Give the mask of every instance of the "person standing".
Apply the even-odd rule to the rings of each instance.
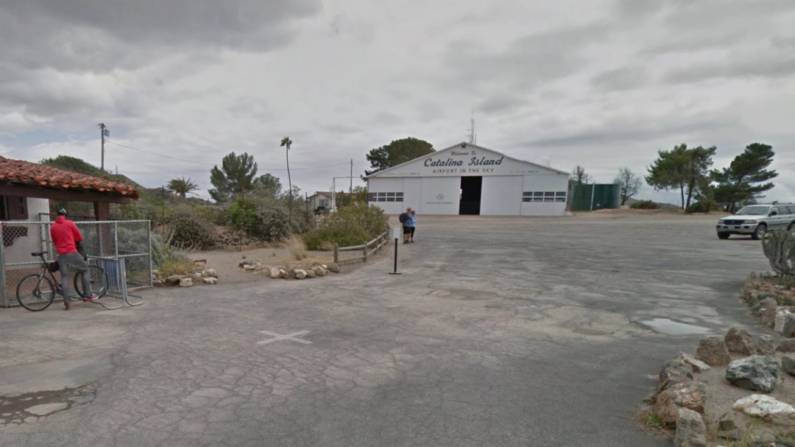
[[[408,207],[405,213],[400,214],[399,219],[400,222],[403,227],[403,243],[408,245],[411,231],[410,222],[411,224],[411,213],[412,211],[410,207]]]
[[[409,223],[410,229],[410,243],[414,243],[414,237],[416,226],[416,221],[417,219],[415,210],[411,210],[410,215]]]
[[[88,271],[88,267],[86,261],[78,251],[77,244],[83,241],[83,237],[73,221],[66,219],[66,209],[59,208],[58,213],[58,217],[51,227],[50,233],[58,255],[57,259],[62,280],[62,286],[65,310],[69,312],[70,308],[69,290],[70,268],[72,268],[79,273],[84,273]],[[83,302],[93,302],[97,300],[98,296],[92,293],[90,281],[87,275],[82,275],[83,288],[85,295],[83,298]]]

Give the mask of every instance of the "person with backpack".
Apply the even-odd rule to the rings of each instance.
[[[414,243],[414,235],[416,227],[416,221],[417,219],[415,210],[411,210],[410,215],[409,223],[410,231],[410,239],[409,237],[410,243]]]
[[[63,207],[58,210],[58,216],[56,220],[52,225],[50,230],[51,238],[55,246],[58,257],[57,259],[62,278],[62,286],[65,310],[70,310],[69,295],[69,291],[70,267],[79,272],[86,272],[88,268],[84,255],[80,253],[82,248],[81,244],[83,237],[73,221],[66,219],[66,211]],[[91,293],[91,286],[90,281],[87,275],[82,275],[84,295],[83,302],[93,302],[100,298],[95,294]]]
[[[409,226],[411,222],[411,212],[412,212],[411,208],[407,208],[406,212],[399,215],[399,220],[403,228],[403,243],[408,245],[411,232],[411,227]]]

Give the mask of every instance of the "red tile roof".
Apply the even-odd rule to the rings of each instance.
[[[6,182],[17,185],[27,185],[79,191],[103,192],[132,198],[136,200],[140,197],[138,191],[132,186],[100,178],[68,171],[45,165],[25,161],[8,159],[0,156],[0,182]]]

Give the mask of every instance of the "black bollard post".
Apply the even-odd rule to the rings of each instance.
[[[394,265],[394,271],[389,273],[389,274],[394,275],[400,275],[401,273],[397,271],[398,255],[398,250],[399,242],[398,244],[399,239],[395,237],[395,244]]]

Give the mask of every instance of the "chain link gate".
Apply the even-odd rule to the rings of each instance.
[[[83,243],[90,265],[98,265],[106,272],[108,279],[108,297],[118,299],[118,302],[103,300],[98,302],[108,309],[119,308],[125,303],[133,306],[142,304],[146,298],[129,293],[136,290],[152,286],[151,235],[150,220],[132,220],[130,221],[92,221],[74,222],[84,237]],[[0,307],[10,307],[16,305],[16,285],[24,276],[40,272],[40,260],[31,256],[32,252],[46,251],[48,260],[56,260],[56,254],[50,236],[51,222],[11,221],[0,223],[0,230],[3,236],[3,243],[0,247],[0,295]]]

